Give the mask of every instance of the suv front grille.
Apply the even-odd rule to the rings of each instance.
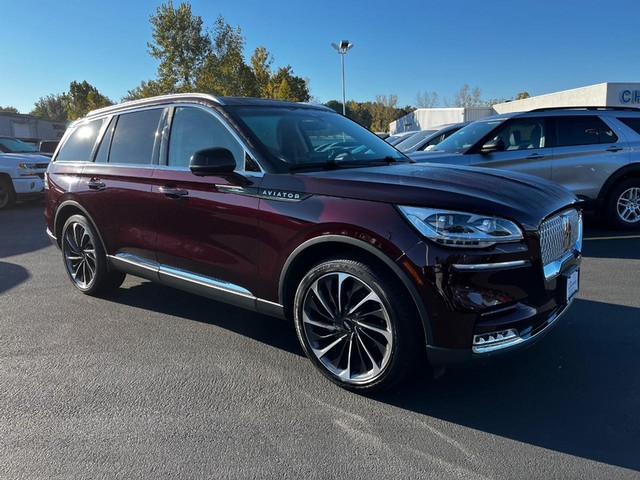
[[[567,256],[571,255],[576,250],[581,251],[582,231],[582,217],[580,212],[575,209],[570,209],[559,213],[545,220],[540,227],[540,241],[542,260],[545,276],[546,279],[550,279],[559,273],[563,262]]]

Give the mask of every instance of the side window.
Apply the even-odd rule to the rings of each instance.
[[[588,116],[572,116],[558,117],[556,120],[558,136],[558,146],[571,146],[586,145],[604,143],[612,143],[617,142],[618,138],[611,129],[598,117],[594,115]]]
[[[545,120],[542,118],[522,118],[508,123],[506,126],[499,130],[493,140],[499,140],[503,142],[505,146],[504,150],[507,151],[543,148],[547,145],[546,137]]]
[[[619,120],[635,131],[635,132],[640,134],[640,118],[638,117],[624,117],[622,118],[618,118],[618,121]]]
[[[200,108],[180,107],[175,109],[169,139],[168,166],[187,167],[191,157],[196,151],[208,148],[225,148],[231,151],[235,159],[238,170],[244,170],[244,150],[224,124],[210,113]]]
[[[111,120],[104,134],[97,152],[95,160],[96,163],[104,163],[108,161],[109,150],[115,128],[116,120],[117,116],[111,119]]]
[[[154,147],[158,133],[159,124],[163,110],[161,109],[153,109],[119,115],[111,143],[111,147],[109,155],[109,163],[148,165],[152,163]]]
[[[103,119],[99,119],[77,126],[73,132],[62,147],[56,158],[57,161],[91,161],[91,154],[93,150],[96,139],[103,123]]]

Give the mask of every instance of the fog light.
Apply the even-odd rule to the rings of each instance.
[[[483,351],[487,347],[493,347],[501,344],[514,342],[518,337],[518,331],[514,328],[505,330],[483,334],[475,335],[473,341],[473,350],[479,353]]]

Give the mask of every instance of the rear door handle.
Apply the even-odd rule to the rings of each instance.
[[[545,156],[544,154],[534,153],[532,154],[527,156],[526,159],[539,159],[544,157]]]
[[[90,189],[97,190],[102,190],[106,188],[106,184],[101,181],[100,179],[96,178],[92,178],[86,182],[86,184]]]
[[[180,199],[188,196],[189,192],[187,190],[181,189],[175,187],[161,186],[159,188],[159,192],[170,198]]]
[[[616,145],[614,145],[606,149],[606,151],[611,152],[616,152],[624,149],[622,148],[624,147],[620,147]]]

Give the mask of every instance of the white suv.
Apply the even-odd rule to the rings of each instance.
[[[640,109],[613,107],[577,107],[573,108],[550,108],[493,116],[469,124],[440,143],[433,151],[409,153],[409,157],[420,162],[449,163],[507,169],[540,176],[564,186],[581,199],[585,209],[599,210],[614,227],[628,229],[640,229]]]

